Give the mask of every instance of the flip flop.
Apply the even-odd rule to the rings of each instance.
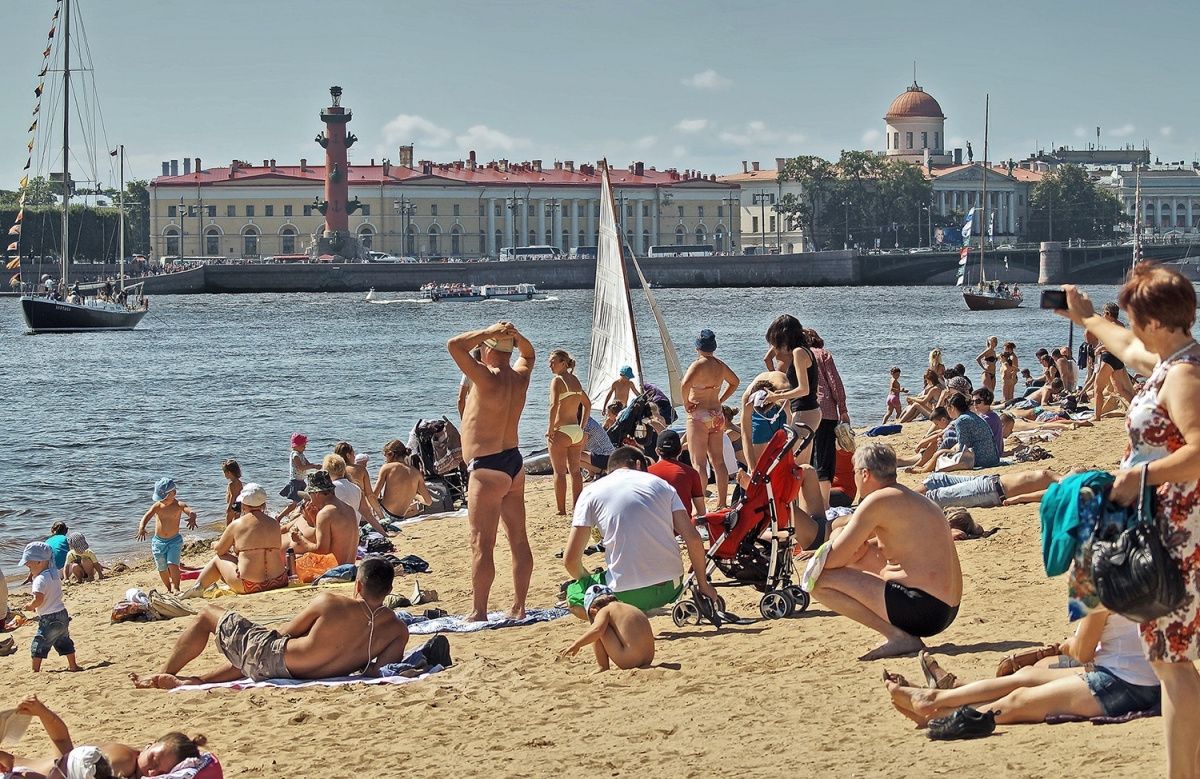
[[[992,734],[996,726],[994,712],[983,713],[968,706],[961,706],[951,716],[930,720],[927,735],[930,740],[960,740],[982,738]]]
[[[921,650],[918,654],[918,660],[926,682],[926,687],[945,690],[954,688],[957,684],[957,677],[941,668],[937,661],[931,658],[926,650]]]
[[[0,641],[0,657],[8,656],[15,653],[17,649],[14,639],[11,637],[7,637]]]
[[[893,682],[902,687],[912,687],[913,685],[901,674],[890,672],[885,668],[882,673],[883,682]]]

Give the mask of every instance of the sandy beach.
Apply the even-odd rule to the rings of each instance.
[[[880,676],[884,668],[920,678],[915,658],[862,663],[854,658],[877,641],[873,633],[814,604],[808,613],[787,620],[726,627],[675,627],[667,613],[652,619],[659,641],[655,668],[595,674],[590,652],[562,661],[556,654],[583,630],[573,617],[526,627],[449,635],[456,665],[441,674],[410,685],[172,693],[133,689],[126,674],[157,670],[187,620],[109,624],[110,609],[127,587],[158,587],[158,575],[147,565],[96,584],[69,587],[65,596],[83,673],[67,674],[62,660],[53,654],[39,676],[29,672],[30,625],[15,631],[19,653],[0,660],[5,707],[34,692],[65,718],[77,744],[109,739],[143,745],[170,729],[204,733],[231,777],[465,776],[781,775],[792,771],[835,776],[926,777],[982,769],[995,776],[1117,775],[1132,770],[1158,776],[1165,768],[1160,719],[1100,727],[1086,724],[1002,726],[991,739],[935,744],[890,707]],[[1066,637],[1065,580],[1047,580],[1042,569],[1036,505],[972,511],[982,526],[1001,528],[991,538],[958,543],[966,586],[959,618],[929,646],[961,680],[990,676],[1005,653]],[[396,540],[398,554],[418,554],[433,565],[420,584],[438,590],[441,606],[453,614],[467,611],[469,600],[466,520],[450,519],[412,525]],[[529,526],[536,562],[530,606],[551,606],[565,573],[553,554],[565,544],[568,521],[553,515],[551,482],[538,477],[528,487]],[[1121,420],[1110,420],[1044,445],[1054,459],[1006,468],[1114,466],[1127,442]],[[282,622],[300,609],[313,592],[305,588],[217,600],[259,621]],[[757,594],[749,587],[722,590],[732,611],[757,617]],[[4,747],[19,754],[47,754],[52,746],[36,722],[18,745]],[[507,554],[501,541],[493,607],[508,605]],[[903,451],[926,425],[919,422],[888,441]],[[211,646],[197,663],[201,668],[220,659]],[[397,578],[396,592],[410,592],[413,577]],[[18,606],[28,589],[15,592]]]

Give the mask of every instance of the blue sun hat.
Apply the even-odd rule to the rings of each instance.
[[[634,376],[634,372],[631,366],[625,365],[620,368],[619,375],[627,379],[632,380]]]
[[[161,501],[171,492],[176,491],[177,487],[175,481],[169,477],[163,477],[155,483],[153,491],[153,498],[157,501]]]
[[[609,596],[614,594],[613,590],[608,586],[597,584],[592,584],[585,592],[583,598],[583,605],[585,613],[589,613],[589,621],[592,604],[600,597]]]

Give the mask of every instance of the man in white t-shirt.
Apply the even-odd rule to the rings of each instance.
[[[328,472],[333,481],[334,493],[338,500],[350,506],[355,510],[359,524],[368,523],[376,532],[387,537],[387,531],[378,521],[366,500],[363,491],[347,477],[346,462],[340,455],[330,454],[323,457],[322,468]]]
[[[648,462],[643,452],[631,447],[620,447],[610,456],[608,476],[586,486],[575,505],[572,529],[564,556],[564,566],[576,580],[567,587],[567,603],[576,616],[587,619],[582,607],[584,594],[592,584],[604,584],[613,590],[618,600],[646,611],[669,604],[677,598],[682,588],[683,569],[677,535],[683,539],[701,593],[715,599],[716,594],[706,576],[706,561],[703,543],[675,489],[667,482],[645,471]],[[583,565],[583,554],[593,527],[598,528],[603,538],[607,570],[591,575]]]

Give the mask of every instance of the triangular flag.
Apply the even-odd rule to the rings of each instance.
[[[31,152],[33,148],[34,144],[34,140],[32,138],[27,144],[27,149]]]
[[[48,58],[52,52],[52,48],[53,47],[49,46],[44,50],[43,55],[44,58]]]
[[[7,247],[7,251],[14,252],[18,250],[19,242],[14,241]]]
[[[56,8],[53,15],[52,19],[56,22],[59,17],[61,9],[60,8]]]
[[[39,78],[43,78],[47,74],[48,70],[48,65],[44,65],[40,71],[38,75]]]
[[[44,82],[40,82],[34,91],[36,97],[40,98],[43,92]]]
[[[114,157],[118,155],[118,149],[114,149],[109,152],[110,156]]]
[[[40,111],[40,101],[35,104],[35,108],[33,110],[32,115],[37,115]]]
[[[22,224],[18,223],[9,228],[8,235],[14,235],[19,236],[21,232],[21,225]]]
[[[8,270],[15,270],[20,268],[21,262],[21,258],[17,257],[9,262],[6,266]]]
[[[48,39],[53,39],[55,34],[55,29],[57,29],[53,26],[52,26],[49,31],[48,35]]]
[[[31,166],[31,157],[29,157],[23,169],[28,170]]]
[[[28,175],[24,175],[19,181],[18,188],[23,189],[28,186],[29,180]]]
[[[28,127],[28,132],[32,132],[31,133],[35,131],[38,125],[38,121],[35,119],[31,124],[29,128]]]
[[[24,213],[23,208],[21,209],[16,216],[15,221],[17,223],[22,223]]]

